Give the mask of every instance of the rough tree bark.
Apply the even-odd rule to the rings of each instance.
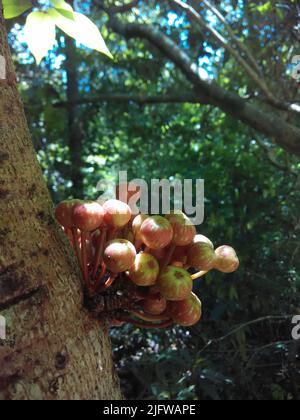
[[[118,382],[114,373],[107,327],[99,326],[82,307],[82,296],[80,284],[80,275],[74,257],[60,229],[56,224],[53,217],[53,207],[35,155],[18,92],[4,25],[1,0],[0,1],[0,54],[6,58],[6,80],[0,80],[0,315],[6,317],[8,329],[7,339],[0,342],[0,399],[116,399],[121,398]]]

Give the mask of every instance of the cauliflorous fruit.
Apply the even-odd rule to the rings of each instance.
[[[209,240],[205,242],[201,240],[203,237],[199,238],[197,235],[193,242],[189,247],[187,257],[188,255],[187,261],[188,265],[198,270],[209,271],[214,267],[215,257],[215,253],[212,245]]]
[[[74,228],[73,213],[74,208],[77,204],[81,203],[81,200],[67,200],[58,204],[55,210],[55,215],[56,219],[60,224],[66,228]]]
[[[73,221],[75,226],[82,231],[89,232],[94,231],[102,225],[104,216],[103,208],[99,203],[95,202],[83,202],[75,205],[73,212]]]
[[[235,250],[232,247],[225,245],[216,249],[215,254],[216,255],[214,267],[218,270],[224,273],[231,273],[237,271],[237,270],[239,266],[239,260]]]
[[[136,256],[135,261],[129,271],[129,277],[136,285],[141,286],[151,286],[155,284],[159,273],[159,265],[156,259],[151,255],[147,253],[141,253]]]
[[[132,243],[124,239],[117,239],[109,242],[106,247],[104,253],[104,262],[109,270],[114,273],[119,273],[124,272],[130,269],[134,263],[136,256],[136,252],[135,248]]]
[[[171,225],[169,221],[163,217],[159,216],[153,216],[147,218],[143,223],[141,227],[140,234],[141,232],[141,237],[146,246],[152,249],[158,249],[167,247],[171,242],[173,238],[173,230]]]
[[[163,313],[166,309],[167,305],[167,302],[165,298],[159,295],[156,297],[150,298],[150,297],[146,299],[143,303],[143,310],[148,313],[154,315],[159,315]]]
[[[108,200],[103,204],[104,214],[104,220],[107,225],[115,229],[121,228],[127,225],[131,218],[132,213],[130,207],[125,203],[118,200]]]
[[[172,212],[171,214],[166,216],[166,218],[170,223],[173,229],[173,236],[172,243],[177,246],[184,246],[188,245],[192,242],[196,235],[196,229],[188,217],[182,212]]]
[[[193,284],[190,274],[184,269],[179,267],[169,266],[163,270],[159,276],[157,283],[160,292],[167,300],[174,301],[178,301],[187,298],[192,290]]]
[[[200,321],[202,314],[202,305],[200,299],[192,292],[186,299],[179,301],[173,302],[169,302],[168,307],[168,311],[173,321],[179,325],[187,327],[194,325]]]

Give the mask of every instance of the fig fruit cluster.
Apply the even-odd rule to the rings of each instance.
[[[232,247],[225,245],[215,249],[213,243],[206,237],[197,233],[196,228],[188,217],[180,210],[164,216],[139,214],[135,218],[128,203],[131,195],[122,184],[117,190],[119,199],[108,200],[101,204],[95,201],[69,200],[61,202],[56,208],[55,215],[74,249],[82,272],[86,290],[89,295],[97,295],[107,291],[120,276],[132,285],[132,305],[119,320],[114,320],[114,325],[120,325],[125,322],[129,322],[140,327],[151,328],[164,328],[176,324],[183,326],[194,326],[202,317],[202,305],[200,300],[193,292],[193,282],[215,268],[224,273],[232,273],[239,268],[239,260],[235,251]]]

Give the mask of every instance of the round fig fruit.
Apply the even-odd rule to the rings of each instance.
[[[186,327],[194,325],[200,321],[202,314],[202,306],[201,302],[197,296],[193,292],[185,299],[180,301],[174,302],[169,302],[168,307],[168,312],[173,321],[177,324]]]
[[[166,310],[167,306],[167,302],[165,298],[159,295],[159,296],[151,298],[150,297],[146,299],[143,303],[143,310],[147,313],[151,314],[152,315],[159,315],[163,313]]]
[[[188,265],[198,270],[208,271],[214,268],[215,258],[215,253],[213,248],[212,248],[210,243],[200,241],[199,242],[197,236],[189,247],[188,252],[188,257],[187,261]]]
[[[74,208],[77,204],[81,203],[81,200],[67,200],[58,204],[55,210],[55,215],[56,219],[59,223],[61,225],[66,228],[70,228],[70,229],[75,227],[73,219],[73,212]]]
[[[214,246],[211,240],[205,236],[200,234],[197,234],[194,239],[193,242],[194,243],[205,243],[209,245],[213,250],[214,248]]]
[[[140,231],[143,223],[149,216],[148,215],[140,214],[133,219],[132,225],[132,229],[136,239],[139,240],[141,239]]]
[[[166,216],[166,218],[170,223],[173,229],[173,237],[172,244],[179,246],[184,246],[188,245],[192,242],[196,235],[196,229],[188,217],[182,212],[172,212],[171,214]]]
[[[129,277],[136,285],[141,286],[151,286],[155,284],[159,273],[159,265],[156,259],[151,255],[147,253],[141,253],[136,256],[135,261],[129,271]]]
[[[86,232],[90,232],[95,230],[101,226],[103,222],[104,213],[102,207],[99,203],[95,202],[82,202],[74,206],[73,215],[73,219],[75,227],[76,227],[82,231]]]
[[[106,201],[103,205],[104,213],[104,221],[111,227],[117,229],[121,228],[127,225],[131,218],[132,213],[130,207],[125,203],[118,200],[112,200],[114,199]]]
[[[117,239],[109,242],[106,247],[104,253],[104,262],[109,270],[114,273],[119,273],[124,272],[131,268],[135,261],[136,255],[136,251],[132,243],[124,239]]]
[[[232,273],[236,271],[239,267],[239,260],[235,250],[232,247],[225,245],[216,249],[215,253],[216,255],[214,267],[215,268],[220,271],[224,273]]]
[[[184,269],[179,267],[171,266],[167,266],[161,273],[158,279],[157,284],[159,288],[160,294],[168,300],[173,301],[178,301],[187,298],[192,290],[193,284],[190,274]]]
[[[169,221],[163,217],[159,216],[151,216],[146,219],[143,223],[141,227],[140,234],[141,232],[141,237],[146,246],[152,249],[158,249],[167,247],[171,242],[173,238],[173,230],[171,225]]]

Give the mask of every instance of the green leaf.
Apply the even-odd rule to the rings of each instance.
[[[70,5],[63,0],[51,0],[51,2],[54,7],[57,11],[59,13],[65,17],[69,19],[74,20],[74,11],[71,5]]]
[[[95,24],[88,18],[82,14],[74,12],[74,21],[66,18],[52,8],[48,12],[53,18],[57,26],[64,32],[68,35],[73,38],[79,43],[87,47],[95,50],[106,55],[111,58],[113,58],[109,50],[106,45],[104,40],[99,30]]]
[[[55,23],[53,19],[49,14],[42,12],[33,12],[27,17],[26,24],[24,30],[26,41],[30,50],[35,57],[37,64],[40,64],[43,58],[47,55],[48,51],[52,49],[55,43],[56,34],[55,31]]]
[[[17,1],[11,0],[3,0],[4,14],[4,18],[7,19],[11,19],[19,16],[31,8],[32,8],[32,4],[31,1],[27,0],[21,0]]]

